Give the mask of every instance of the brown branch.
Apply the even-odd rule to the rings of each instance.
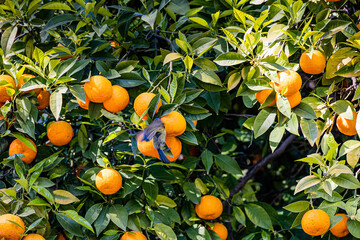
[[[279,148],[278,148],[271,154],[267,156],[261,160],[243,177],[238,180],[238,184],[235,187],[231,192],[230,195],[230,199],[243,188],[248,181],[263,167],[268,163],[282,155],[290,144],[296,137],[296,135],[290,135],[290,136],[286,138]]]

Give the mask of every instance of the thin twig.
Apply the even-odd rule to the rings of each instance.
[[[172,43],[170,39],[167,38],[162,36],[155,33],[154,32],[153,36],[164,40],[168,42],[170,45],[172,52],[176,51],[175,50],[175,48]]]
[[[268,163],[282,155],[290,144],[296,137],[295,135],[289,135],[291,136],[287,137],[280,147],[276,149],[273,153],[267,156],[261,160],[243,177],[238,180],[238,184],[235,187],[231,192],[230,195],[230,199],[243,188],[248,181],[263,167]]]

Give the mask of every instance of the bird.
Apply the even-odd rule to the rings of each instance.
[[[136,138],[137,141],[144,141],[149,142],[152,138],[153,140],[153,145],[154,147],[157,151],[159,155],[160,159],[163,163],[170,163],[170,161],[167,156],[167,155],[172,156],[170,149],[166,144],[165,141],[166,136],[166,132],[164,124],[159,118],[156,118],[148,127],[141,131],[137,133]]]

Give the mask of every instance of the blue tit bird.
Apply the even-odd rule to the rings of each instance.
[[[170,161],[166,155],[172,156],[170,155],[172,155],[169,148],[167,146],[165,142],[166,136],[166,132],[164,124],[159,118],[156,118],[149,126],[142,131],[138,133],[137,132],[136,139],[138,141],[144,141],[149,142],[152,138],[153,140],[153,145],[154,147],[158,152],[160,159],[163,163],[170,163]],[[164,153],[166,152],[167,154]]]

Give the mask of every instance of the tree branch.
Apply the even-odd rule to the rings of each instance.
[[[172,52],[175,52],[175,48],[170,39],[167,38],[162,36],[155,33],[154,32],[153,36],[160,39],[164,40],[168,42],[171,48]]]
[[[235,188],[231,191],[230,195],[230,199],[243,188],[248,181],[263,167],[268,163],[274,159],[275,159],[282,155],[290,144],[296,137],[296,135],[290,135],[290,136],[286,138],[279,148],[278,148],[271,154],[267,156],[261,160],[243,177],[238,180],[238,183]]]

